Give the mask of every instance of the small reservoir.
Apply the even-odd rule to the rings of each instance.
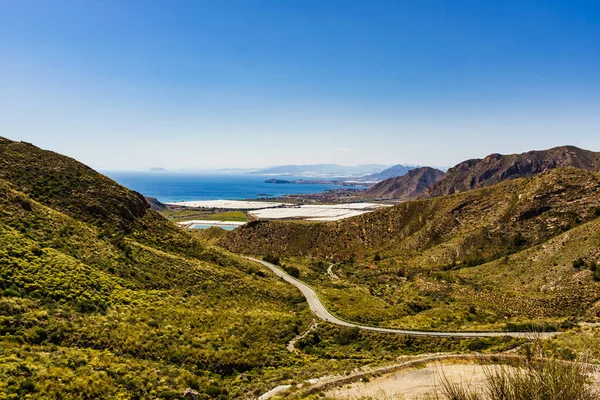
[[[189,226],[188,228],[193,229],[207,229],[212,227],[216,227],[229,231],[233,230],[239,226],[240,225],[234,225],[214,224],[204,224],[206,223],[200,224],[196,223]]]

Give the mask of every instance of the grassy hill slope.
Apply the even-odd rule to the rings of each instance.
[[[0,138],[0,398],[15,399],[171,399],[180,398],[189,387],[199,399],[253,399],[275,386],[294,383],[332,373],[343,373],[362,365],[394,360],[400,354],[437,351],[467,351],[474,345],[492,350],[514,345],[514,339],[417,339],[398,336],[391,340],[383,340],[384,335],[351,332],[325,323],[319,327],[318,343],[298,353],[286,350],[287,343],[310,325],[312,317],[304,298],[295,288],[276,278],[265,268],[210,244],[224,232],[191,233],[174,225],[149,207],[144,198],[72,159],[31,145]],[[353,341],[342,340],[351,333]]]
[[[531,329],[534,324],[554,329],[569,326],[576,321],[596,321],[600,314],[600,219],[594,219],[539,244],[489,262],[474,266],[457,265],[452,267],[418,266],[392,258],[338,263],[332,266],[333,277],[326,271],[331,264],[318,259],[305,257],[283,257],[280,262],[287,268],[297,267],[300,278],[315,288],[322,299],[333,312],[346,319],[373,325],[426,330],[509,330]]]
[[[531,321],[553,327],[566,326],[575,320],[595,320],[600,314],[600,186],[600,175],[572,168],[554,170],[526,179],[515,180],[455,195],[410,202],[345,220],[327,223],[285,222],[253,222],[228,234],[221,242],[229,249],[245,253],[280,256],[284,265],[298,268],[301,279],[312,285],[332,311],[349,320],[401,328],[447,330],[494,329],[529,329]],[[325,271],[333,263],[335,278]]]
[[[264,389],[264,378],[253,382],[236,380],[238,374],[280,365],[282,375],[293,362],[284,345],[310,320],[302,297],[291,287],[274,278],[259,266],[200,241],[167,221],[149,208],[142,197],[71,159],[24,144],[4,140],[0,141],[0,366],[0,393],[8,398],[118,398],[179,398],[186,388],[193,388],[206,398],[229,398],[243,396],[254,387]]]
[[[532,178],[509,181],[493,186],[450,196],[408,202],[349,219],[326,223],[314,223],[282,221],[264,221],[252,222],[228,234],[222,242],[223,246],[236,252],[255,254],[271,254],[283,256],[309,256],[339,260],[370,260],[376,255],[381,258],[393,258],[415,266],[439,267],[459,264],[472,265],[479,264],[545,241],[584,222],[600,217],[600,175],[571,168],[553,170]]]

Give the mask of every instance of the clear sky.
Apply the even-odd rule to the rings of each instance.
[[[600,151],[600,1],[560,0],[427,0],[397,1],[307,0],[117,1],[0,0],[0,136],[27,141],[74,157],[98,169],[257,167],[293,163],[412,163],[426,165],[451,165],[468,158],[481,157],[493,152],[510,153],[569,144]]]

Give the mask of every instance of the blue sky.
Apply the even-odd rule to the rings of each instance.
[[[226,1],[102,1],[0,0],[0,135],[68,154],[98,169],[255,167],[291,163],[408,163],[449,166],[468,158],[482,157],[493,152],[510,153],[570,144],[600,151],[600,1],[465,1],[461,0],[365,1]]]

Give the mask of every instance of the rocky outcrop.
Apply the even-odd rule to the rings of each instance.
[[[426,189],[443,178],[444,174],[441,170],[428,167],[422,167],[408,171],[405,175],[384,180],[373,186],[364,193],[364,197],[373,198],[407,200],[415,199],[424,193]]]
[[[167,206],[156,199],[157,198],[152,197],[144,196],[145,199],[152,209],[156,211],[163,211],[167,209]]]
[[[563,146],[541,151],[531,151],[526,153],[506,155],[492,154],[482,159],[473,159],[465,161],[448,170],[443,179],[436,183],[426,190],[426,196],[431,197],[447,195],[492,185],[508,180],[528,177],[558,168],[573,167],[588,171],[596,172],[600,171],[600,153],[581,149],[573,146]]]

